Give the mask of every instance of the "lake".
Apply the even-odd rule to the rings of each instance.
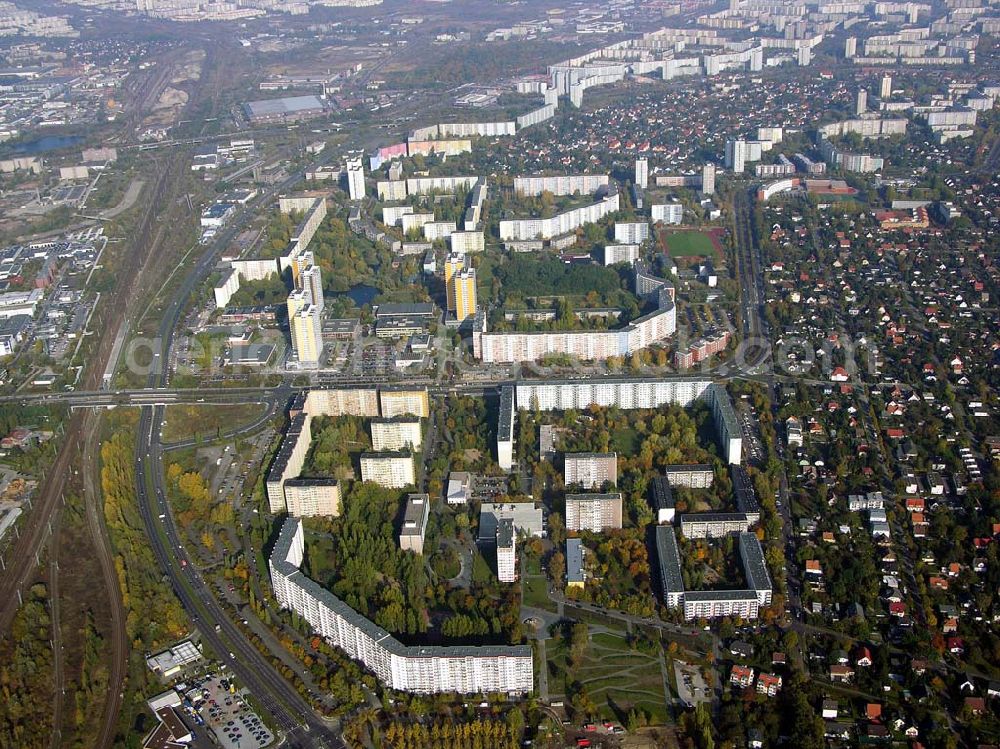
[[[12,147],[12,153],[19,155],[35,155],[51,151],[70,147],[81,143],[85,138],[80,135],[72,135],[54,136],[46,136],[30,141],[20,143]]]
[[[355,304],[359,308],[371,303],[374,298],[380,293],[379,289],[369,285],[360,284],[352,287],[345,293]]]

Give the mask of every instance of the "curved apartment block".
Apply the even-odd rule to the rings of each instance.
[[[289,517],[284,523],[269,559],[269,568],[275,596],[280,605],[302,616],[318,634],[372,671],[385,686],[394,690],[421,693],[454,692],[470,694],[479,693],[525,694],[533,690],[533,660],[531,648],[527,646],[455,646],[433,647],[407,646],[303,574],[301,568],[304,551],[304,533],[301,520]]]

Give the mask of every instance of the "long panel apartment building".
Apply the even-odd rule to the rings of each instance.
[[[695,539],[709,539],[722,538],[731,534],[747,532],[751,525],[745,513],[697,513],[680,515],[681,530],[685,537]]]
[[[589,223],[595,223],[605,216],[620,210],[620,198],[617,190],[612,190],[594,203],[569,210],[548,218],[533,218],[500,220],[499,225],[500,239],[504,241],[513,240],[548,239],[571,232]]]
[[[544,192],[548,192],[556,196],[563,196],[577,194],[592,194],[609,185],[609,175],[596,175],[580,174],[578,175],[541,176],[532,176],[514,177],[514,192],[524,196],[539,196]]]
[[[700,399],[711,407],[717,436],[725,460],[731,464],[739,464],[742,458],[742,432],[731,400],[724,386],[705,379],[689,378],[671,379],[623,379],[588,382],[569,381],[519,382],[516,387],[516,401],[518,408],[543,411],[552,410],[584,410],[591,405],[614,406],[623,409],[647,409],[673,403],[687,408]]]
[[[684,590],[681,562],[675,532],[672,526],[660,525],[655,528],[655,537],[661,586],[665,605],[669,608],[683,608],[685,620],[704,618],[739,617],[750,620],[758,618],[760,606],[769,605],[772,599],[772,583],[768,573],[759,539],[753,533],[740,533],[736,542],[748,587],[733,590],[689,591]]]
[[[526,646],[450,647],[405,646],[389,633],[352,609],[338,598],[304,575],[300,569],[304,558],[304,532],[301,520],[287,519],[283,525],[268,562],[274,594],[280,606],[299,614],[318,635],[369,669],[387,689],[418,693],[456,692],[465,694],[490,693],[527,694],[533,689],[533,661],[531,648]]]

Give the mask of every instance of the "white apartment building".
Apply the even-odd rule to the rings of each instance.
[[[384,452],[382,453],[362,453],[360,460],[362,480],[372,482],[388,488],[402,488],[416,484],[413,456],[407,452]]]
[[[284,493],[286,508],[289,515],[295,517],[328,516],[334,517],[339,516],[341,508],[341,493],[339,483],[332,479],[298,479],[288,479],[284,484]]]
[[[363,161],[363,156],[359,154],[347,159],[346,171],[347,175],[349,197],[353,201],[359,201],[364,199],[366,191],[365,188],[365,179]]]
[[[613,486],[617,485],[617,453],[566,453],[565,458],[565,486],[578,486],[588,489],[601,489],[606,483]]]
[[[417,195],[435,192],[452,193],[460,189],[467,190],[473,188],[479,180],[479,176],[454,176],[452,177],[422,177],[405,179],[406,189],[409,195]]]
[[[683,205],[680,203],[671,203],[667,204],[655,204],[651,205],[651,217],[654,223],[659,222],[670,225],[678,225],[682,223],[683,219]]]
[[[622,529],[622,493],[607,493],[605,494],[567,494],[565,500],[565,517],[566,529],[572,531],[591,531],[597,533],[610,529]]]
[[[496,529],[496,547],[498,579],[502,582],[515,582],[517,578],[516,573],[516,536],[512,519],[508,518],[499,519]]]
[[[682,532],[685,537],[693,539],[709,539],[722,538],[734,533],[740,533],[748,531],[751,525],[746,513],[697,513],[695,514],[681,514],[680,519]]]
[[[272,588],[279,605],[300,615],[317,634],[352,658],[359,661],[389,689],[418,693],[458,692],[464,694],[504,693],[525,694],[533,690],[533,659],[530,646],[455,647],[405,646],[389,633],[352,609],[334,595],[303,575],[300,568],[304,557],[304,531],[301,521],[289,518],[283,525],[269,561]]]
[[[634,180],[636,186],[642,189],[646,189],[648,186],[648,160],[644,158],[635,160],[635,176]]]
[[[588,223],[595,223],[605,216],[620,210],[620,200],[618,192],[614,190],[596,203],[570,210],[547,219],[537,218],[503,220],[499,222],[500,240],[505,241],[511,240],[548,239],[574,231]]]
[[[614,228],[614,238],[617,243],[632,244],[641,244],[648,241],[650,235],[649,224],[645,222],[616,222]]]
[[[756,594],[753,590],[731,591],[692,591],[684,593],[683,598],[684,616],[687,621],[704,618],[709,619],[728,617],[737,617],[747,620],[754,620],[758,618],[760,605]]]
[[[416,417],[409,417],[405,416],[391,419],[382,418],[374,419],[369,423],[371,434],[373,450],[377,452],[392,452],[404,450],[419,450],[422,446],[422,431],[420,419]]]
[[[376,184],[377,194],[380,201],[398,201],[405,200],[407,196],[407,185],[405,181],[401,180],[389,180],[387,181],[378,181]]]
[[[538,360],[551,353],[565,353],[583,360],[599,360],[614,356],[625,356],[664,340],[676,332],[676,311],[671,290],[664,287],[658,295],[659,309],[641,317],[616,330],[574,331],[552,331],[497,333],[473,331],[474,355],[486,363],[506,363]]]
[[[512,386],[507,385],[502,387],[500,391],[500,400],[497,435],[497,460],[501,469],[508,472],[512,470],[514,465],[514,459],[513,455],[514,441],[513,433],[515,416],[515,403],[514,390]]]
[[[411,415],[423,418],[429,418],[429,396],[426,388],[415,389],[403,387],[384,387],[379,390],[379,398],[382,417],[387,419],[406,415]]]
[[[599,175],[579,174],[577,175],[542,176],[523,176],[514,178],[514,190],[518,195],[527,196],[538,196],[545,192],[549,192],[556,196],[563,196],[577,194],[592,194],[603,188],[607,188],[610,179],[608,175]]]
[[[635,244],[609,244],[604,247],[604,265],[608,266],[623,262],[633,264],[639,259],[639,245]]]

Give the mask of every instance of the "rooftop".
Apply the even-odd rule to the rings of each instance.
[[[410,494],[407,499],[402,526],[400,532],[400,536],[423,536],[429,516],[429,494]]]

